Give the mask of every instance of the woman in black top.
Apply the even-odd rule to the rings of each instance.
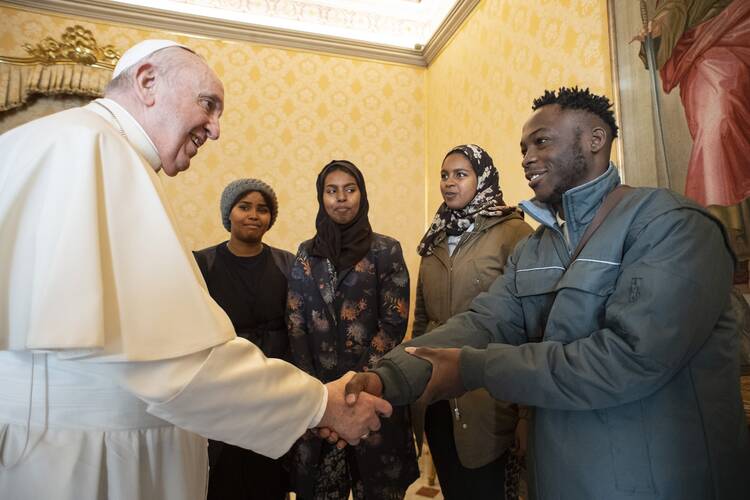
[[[262,238],[275,222],[278,211],[278,202],[273,189],[258,179],[239,179],[229,184],[222,194],[220,207],[224,226],[230,233],[230,240],[194,253],[211,295],[229,316],[238,335],[256,344],[269,357],[288,358],[288,339],[285,320],[287,280],[294,257],[291,253],[263,244]],[[288,490],[288,476],[281,462],[226,443],[209,441],[209,461],[210,465],[208,499],[237,500],[261,499],[266,500],[285,498]]]

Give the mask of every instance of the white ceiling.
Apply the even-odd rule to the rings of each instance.
[[[261,26],[285,30],[289,30],[408,49],[420,48],[426,45],[458,2],[458,0],[107,0],[113,4],[124,4],[241,23],[251,26]]]
[[[0,4],[9,4],[36,11],[50,11],[82,18],[90,18],[159,29],[171,32],[317,51],[423,66],[428,65],[481,0],[0,0]]]

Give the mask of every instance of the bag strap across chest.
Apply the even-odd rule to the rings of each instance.
[[[586,229],[577,246],[571,255],[570,261],[571,265],[577,258],[585,246],[610,213],[633,188],[628,185],[621,184],[608,194],[597,211],[592,221]]]
[[[633,188],[630,186],[621,184],[608,194],[597,211],[592,221],[586,229],[578,244],[572,253],[568,264],[558,281],[562,280],[570,266],[577,258],[590,239],[603,223],[611,212]],[[539,336],[529,337],[529,342],[541,342],[545,335],[546,325]]]

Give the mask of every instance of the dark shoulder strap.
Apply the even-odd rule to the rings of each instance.
[[[279,269],[288,281],[290,279],[291,269],[294,263],[295,256],[289,252],[284,250],[269,246],[268,247],[271,253],[274,262]]]
[[[587,228],[571,256],[570,263],[576,260],[578,256],[595,232],[601,225],[612,210],[617,206],[627,193],[634,189],[630,186],[621,184],[608,194],[605,198],[592,221]]]
[[[215,259],[217,247],[215,246],[198,251],[193,251],[193,254],[200,269],[205,280],[207,277],[213,267]]]

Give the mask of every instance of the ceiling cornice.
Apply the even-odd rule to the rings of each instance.
[[[416,46],[414,50],[329,36],[243,23],[189,14],[180,14],[169,11],[98,0],[0,0],[0,5],[8,5],[38,12],[52,12],[71,16],[88,18],[157,29],[173,32],[210,37],[218,39],[244,41],[265,45],[337,54],[418,66],[427,66],[481,0],[459,0],[425,47]]]
[[[442,49],[448,42],[464,21],[471,13],[481,0],[460,0],[454,7],[429,41],[422,50],[422,57],[424,61],[424,65],[429,65]]]

